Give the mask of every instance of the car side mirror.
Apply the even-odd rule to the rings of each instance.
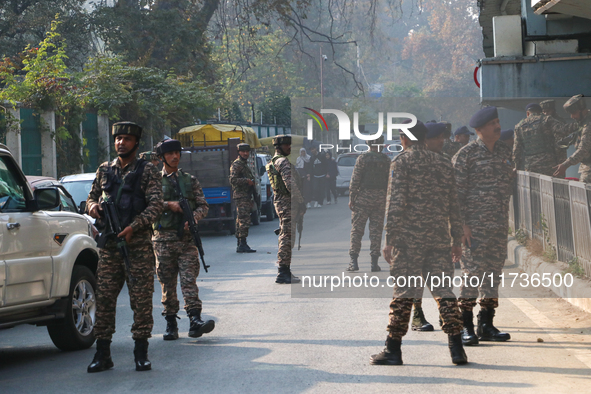
[[[84,214],[86,211],[86,201],[81,201],[79,207],[79,212],[80,214]]]
[[[55,208],[60,205],[60,198],[59,191],[55,188],[38,188],[34,190],[34,197],[37,206],[37,210],[50,210]]]
[[[260,167],[259,170],[259,176],[263,176],[265,174],[266,170],[266,168],[264,167]]]

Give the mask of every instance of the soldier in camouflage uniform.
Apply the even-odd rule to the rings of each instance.
[[[280,221],[280,231],[278,241],[278,274],[275,283],[282,284],[300,283],[300,279],[293,275],[290,270],[292,250],[295,243],[294,239],[296,224],[299,217],[304,215],[306,210],[301,192],[302,182],[294,166],[289,162],[288,157],[291,152],[291,135],[278,135],[273,138],[273,144],[275,148],[275,155],[267,166],[267,172],[274,191],[274,205]]]
[[[386,348],[380,353],[371,357],[371,364],[388,365],[402,365],[401,340],[407,331],[413,299],[421,297],[423,290],[423,285],[421,277],[446,275],[453,276],[453,268],[452,259],[458,259],[461,254],[461,244],[462,230],[455,186],[453,169],[450,162],[441,155],[427,150],[425,144],[426,126],[419,122],[409,130],[419,141],[413,141],[401,133],[401,142],[404,149],[392,162],[390,169],[391,176],[388,190],[386,236],[386,245],[383,250],[384,256],[391,266],[390,274],[396,278],[404,277],[406,284],[402,284],[397,280],[393,299],[390,304],[390,319],[388,327],[389,334],[386,341]],[[448,335],[448,341],[452,362],[456,364],[467,364],[467,357],[464,351],[461,339],[461,318],[456,299],[452,291],[451,283],[445,283],[432,289],[443,320],[442,330]]]
[[[242,143],[237,146],[239,155],[231,165],[229,177],[237,212],[235,237],[237,238],[237,253],[253,253],[257,251],[250,248],[246,241],[251,223],[251,212],[254,204],[253,195],[255,182],[255,178],[248,164],[248,160],[251,148],[249,144]]]
[[[466,146],[455,155],[452,161],[455,170],[458,198],[464,230],[463,244],[464,252],[461,262],[462,272],[469,277],[476,276],[479,281],[485,278],[479,287],[470,287],[470,280],[463,283],[460,291],[459,304],[462,311],[464,330],[462,338],[465,345],[476,345],[480,341],[505,341],[511,338],[509,334],[500,332],[493,326],[493,319],[498,302],[499,275],[503,268],[507,255],[508,215],[510,198],[513,189],[514,173],[509,148],[499,140],[501,131],[496,107],[485,107],[476,113],[470,120],[470,126],[476,129],[479,138]],[[474,332],[473,310],[480,291],[480,310],[478,317],[478,338]],[[492,284],[489,276],[492,272],[493,279]]]
[[[575,95],[564,104],[564,108],[576,122],[568,124],[565,128],[565,133],[576,131],[578,135],[575,145],[576,151],[564,162],[556,166],[554,176],[564,177],[567,168],[573,165],[580,163],[579,171],[580,175],[580,182],[591,183],[591,117],[589,109],[587,109],[582,95]]]
[[[501,135],[499,140],[506,144],[509,148],[510,151],[513,152],[514,142],[514,130],[512,129],[501,130]]]
[[[454,156],[456,152],[464,146],[460,142],[452,141],[451,138],[452,133],[451,130],[451,123],[444,123],[446,126],[446,130],[444,134],[444,138],[445,138],[443,146],[441,152],[444,156],[450,160]]]
[[[177,295],[177,277],[180,276],[181,288],[185,305],[185,310],[190,320],[189,337],[196,338],[212,331],[216,323],[212,320],[205,321],[201,320],[202,304],[198,294],[199,290],[196,282],[200,269],[199,252],[188,229],[188,224],[184,217],[182,207],[178,204],[179,197],[170,177],[174,177],[180,188],[182,194],[188,201],[193,213],[195,222],[207,216],[209,207],[199,182],[195,177],[178,168],[182,150],[180,140],[168,139],[159,143],[156,148],[158,156],[162,159],[164,165],[161,174],[164,205],[164,210],[153,225],[154,234],[152,238],[156,259],[156,270],[162,289],[162,303],[164,307],[162,314],[167,322],[166,332],[163,336],[163,340],[174,340],[178,338],[177,314],[179,310],[179,301]]]
[[[561,124],[566,123],[565,120],[557,115],[555,107],[555,100],[546,100],[541,102],[540,101],[540,106],[544,115],[550,117],[557,122]],[[568,158],[567,151],[568,147],[566,148],[556,145],[555,150],[555,154],[557,159],[557,163],[562,163]]]
[[[156,167],[157,167],[161,164],[156,152],[147,151],[139,154],[139,158],[150,162]]]
[[[151,370],[151,364],[148,358],[148,338],[150,338],[153,325],[152,308],[152,296],[154,289],[154,254],[150,237],[150,227],[163,209],[161,178],[156,168],[145,160],[139,160],[135,157],[143,128],[131,122],[120,122],[113,125],[112,131],[118,156],[114,161],[101,164],[98,170],[87,200],[87,208],[90,215],[98,220],[102,217],[101,200],[106,199],[115,203],[124,230],[117,236],[126,240],[128,247],[131,266],[131,274],[136,282],[131,284],[125,268],[124,261],[117,246],[118,240],[114,237],[108,239],[104,247],[99,250],[99,261],[97,270],[96,319],[94,334],[97,339],[97,351],[92,362],[88,367],[88,372],[99,372],[113,367],[110,351],[111,338],[115,330],[115,315],[118,296],[126,280],[129,291],[130,304],[134,314],[134,320],[131,330],[135,345],[134,351],[136,371]]]
[[[347,271],[359,271],[358,258],[366,224],[369,218],[369,230],[371,265],[371,272],[381,271],[378,262],[381,247],[382,233],[384,222],[387,186],[390,161],[388,156],[379,152],[379,145],[383,145],[384,139],[382,135],[380,138],[372,142],[369,151],[360,155],[356,161],[350,183],[349,192],[349,207],[352,211],[351,243],[349,252],[351,261]]]
[[[466,126],[462,126],[460,127],[454,131],[454,141],[460,143],[462,147],[467,145],[470,141],[470,136],[474,135],[474,133],[469,130]]]
[[[538,173],[552,177],[554,167],[558,164],[556,156],[556,124],[550,118],[543,115],[540,105],[531,103],[526,107],[527,117],[517,124],[514,131],[514,138],[513,157],[517,170],[523,170]]]

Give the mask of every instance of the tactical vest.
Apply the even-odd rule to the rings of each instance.
[[[375,154],[370,152],[364,159],[366,162],[365,170],[361,177],[360,190],[373,189],[386,190],[388,186],[390,161],[377,155],[383,155],[380,153]]]
[[[526,157],[535,155],[544,154],[554,154],[554,141],[549,138],[546,134],[523,132],[523,138],[524,152]],[[538,129],[543,126],[543,118],[539,116],[539,118],[530,123],[525,126],[532,129]]]
[[[184,225],[185,220],[183,213],[175,212],[166,209],[159,217],[153,225],[153,229],[157,231],[172,230],[178,230],[181,225]],[[195,194],[194,196],[190,174],[179,171],[177,173],[177,178],[182,194],[188,201],[192,211],[196,210]],[[163,195],[163,201],[178,201],[178,196],[167,175],[162,177]]]
[[[147,161],[138,158],[135,168],[124,176],[123,180],[119,176],[119,170],[116,171],[114,166],[109,166],[105,174],[105,180],[101,183],[101,188],[103,195],[114,201],[118,211],[122,227],[124,228],[130,225],[136,216],[142,212],[146,207],[145,194],[141,189],[141,180]]]

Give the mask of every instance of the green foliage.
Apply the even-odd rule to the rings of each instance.
[[[518,229],[515,234],[515,238],[518,243],[523,246],[525,246],[527,242],[528,238],[526,231],[523,229]]]
[[[551,242],[548,224],[543,214],[540,214],[540,226],[542,230],[543,234],[544,242],[544,251],[543,256],[545,260],[551,263],[555,263],[557,260],[557,255],[555,246]]]
[[[568,265],[566,272],[571,274],[579,278],[584,276],[585,274],[583,267],[581,266],[579,262],[578,257],[575,257],[572,259],[567,263]]]

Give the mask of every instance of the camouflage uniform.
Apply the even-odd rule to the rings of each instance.
[[[559,163],[556,156],[556,141],[561,135],[562,124],[548,116],[536,114],[532,114],[517,124],[514,131],[515,135],[515,141],[513,151],[513,157],[517,169],[538,173],[549,176],[552,176],[554,172],[553,168]]]
[[[463,146],[460,142],[452,141],[448,138],[446,138],[441,152],[444,156],[450,160],[453,158],[453,157]]]
[[[114,239],[109,239],[104,248],[100,249],[97,273],[96,314],[96,322],[93,335],[98,339],[110,340],[115,330],[115,315],[118,296],[126,279],[128,284],[131,307],[134,313],[134,322],[131,329],[133,339],[146,339],[150,337],[153,325],[152,308],[152,296],[154,289],[154,254],[150,238],[150,227],[163,209],[161,180],[157,169],[150,163],[146,163],[140,181],[141,191],[144,195],[145,209],[133,217],[130,225],[134,231],[131,240],[128,245],[131,267],[131,273],[137,282],[131,286],[127,277],[124,262]],[[97,173],[87,200],[87,205],[89,209],[101,199],[103,188],[108,187],[107,171],[111,166],[121,180],[137,167],[138,159],[134,160],[122,169],[118,158],[111,162],[105,162],[97,169]]]
[[[395,158],[391,165],[391,177],[388,190],[387,209],[386,239],[387,245],[394,246],[391,275],[409,277],[453,275],[450,232],[454,246],[460,246],[462,232],[452,164],[439,154],[429,151],[422,145],[413,145]],[[423,287],[411,282],[407,287],[395,287],[393,300],[390,305],[389,337],[398,341],[407,333],[413,299],[422,297]],[[445,333],[455,336],[461,332],[462,323],[456,299],[450,286],[443,286],[433,289],[433,295],[438,304],[443,323],[442,328]]]
[[[199,252],[189,231],[184,231],[179,238],[179,228],[184,228],[185,221],[182,213],[174,212],[168,209],[167,201],[179,201],[176,192],[171,184],[166,179],[167,173],[164,168],[161,173],[163,188],[164,210],[154,225],[154,234],[152,239],[156,256],[156,270],[162,289],[163,316],[177,315],[179,308],[179,302],[177,294],[177,278],[180,274],[181,289],[185,305],[186,312],[202,308],[202,303],[198,295],[199,291],[196,282],[200,269]],[[208,205],[199,182],[195,177],[178,169],[176,176],[184,196],[190,203],[196,221],[206,217],[209,209]]]
[[[509,203],[513,188],[513,167],[510,149],[501,141],[497,141],[491,153],[482,140],[478,139],[470,143],[455,155],[452,161],[454,166],[457,186],[458,200],[461,211],[462,222],[470,227],[472,234],[471,247],[470,251],[463,245],[463,253],[461,267],[464,274],[482,279],[483,275],[493,273],[493,284],[491,285],[489,276],[485,276],[480,288],[481,299],[480,304],[482,308],[491,309],[498,307],[498,276],[502,270],[507,254],[508,217]],[[459,301],[461,309],[471,311],[476,304],[479,289],[462,283]]]
[[[361,242],[367,222],[369,218],[370,255],[379,257],[381,253],[381,244],[384,221],[390,159],[385,154],[371,151],[359,156],[355,164],[349,187],[350,199],[353,204],[352,213],[351,244],[349,252],[350,256],[358,256],[361,248]]]
[[[252,199],[253,187],[248,184],[249,180],[255,183],[255,178],[246,160],[239,156],[231,165],[229,177],[237,212],[235,238],[244,238],[248,237],[249,229],[251,222],[251,213],[254,201]]]
[[[576,129],[580,130],[580,133],[576,141],[575,146],[576,150],[564,163],[570,166],[580,163],[579,171],[580,175],[580,182],[591,183],[591,113],[588,113],[584,119],[575,123],[569,123],[570,128],[569,131]]]
[[[277,265],[290,267],[292,250],[295,243],[291,235],[296,233],[296,226],[297,220],[291,220],[297,218],[302,214],[303,198],[300,191],[302,183],[300,178],[295,168],[289,161],[287,157],[278,154],[272,158],[273,166],[280,176],[286,189],[273,185],[274,195],[274,205],[280,221],[280,231],[278,243]],[[273,175],[269,170],[271,166],[268,165],[269,178],[272,179]]]

